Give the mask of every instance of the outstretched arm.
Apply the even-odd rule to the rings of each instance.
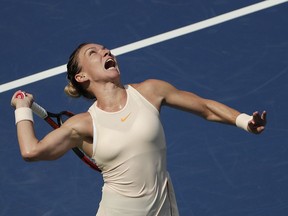
[[[150,80],[150,85],[153,86],[154,95],[159,95],[162,105],[166,105],[190,112],[195,114],[208,120],[232,125],[236,125],[250,132],[257,134],[261,133],[264,130],[266,122],[266,114],[265,110],[261,115],[259,112],[254,112],[252,116],[242,114],[238,111],[228,106],[213,100],[206,99],[199,96],[193,93],[185,91],[180,90],[176,88],[170,84],[166,82],[158,80]]]

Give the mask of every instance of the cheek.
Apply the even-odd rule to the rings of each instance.
[[[92,75],[93,74],[98,73],[102,71],[103,71],[103,67],[101,62],[99,61],[94,60],[94,61],[85,62],[82,67],[82,71]]]

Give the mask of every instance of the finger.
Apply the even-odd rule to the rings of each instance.
[[[264,110],[261,116],[261,117],[266,123],[267,116],[267,112],[265,111]]]
[[[257,132],[260,133],[264,131],[265,127],[263,126],[261,126],[257,128]]]
[[[15,95],[16,95],[15,98],[21,99],[28,98],[32,98],[33,100],[33,95],[24,91],[17,91]]]
[[[258,134],[263,132],[265,128],[264,126],[258,126],[254,124],[251,122],[248,124],[248,126],[250,130],[250,132],[255,133],[253,134]]]
[[[257,111],[253,113],[253,119],[254,123],[259,122],[261,121],[261,117],[258,111]]]
[[[17,91],[16,91],[12,97],[11,102],[11,106],[15,108],[16,108],[16,104],[21,101],[22,104],[24,102],[27,106],[27,103],[30,103],[30,106],[33,101],[33,95],[20,90],[19,90]],[[25,99],[26,98],[28,99]]]
[[[15,104],[15,99],[19,99],[19,97],[17,95],[21,94],[21,90],[17,90],[19,91],[16,91],[13,95],[11,99],[11,105],[14,106]]]
[[[248,121],[248,127],[252,129],[256,128],[255,127],[255,123],[252,119],[249,123]]]
[[[29,93],[25,93],[25,96],[33,101],[34,99],[33,95]]]
[[[260,126],[265,126],[266,124],[266,111],[263,111],[261,115],[258,113],[257,117],[255,114],[255,119],[253,114],[253,116],[254,122],[255,120],[255,125]]]

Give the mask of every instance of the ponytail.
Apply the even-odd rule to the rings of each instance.
[[[78,98],[82,96],[81,95],[73,85],[70,81],[66,86],[65,85],[64,91],[66,94],[67,95],[74,98]]]

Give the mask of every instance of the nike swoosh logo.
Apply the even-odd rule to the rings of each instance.
[[[129,115],[130,117],[131,111],[128,115],[122,118],[121,117],[121,122],[124,122],[128,119]]]

